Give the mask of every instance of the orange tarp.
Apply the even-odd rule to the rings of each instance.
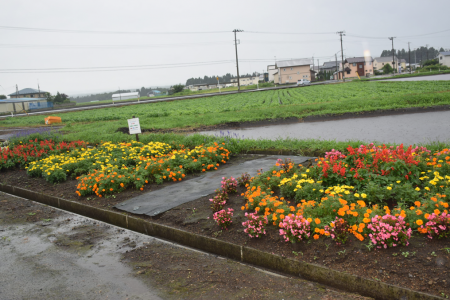
[[[60,117],[50,116],[46,118],[45,119],[45,124],[48,125],[55,123],[60,123],[62,122]]]

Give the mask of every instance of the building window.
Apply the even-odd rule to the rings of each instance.
[[[384,63],[381,64],[384,66]]]
[[[369,65],[372,65],[372,62],[369,62]]]
[[[293,70],[292,66],[290,69],[291,70]]]
[[[353,66],[356,66],[356,63],[353,63]]]
[[[359,65],[359,68],[363,68],[363,65]]]
[[[284,71],[286,71],[285,67],[283,70]]]
[[[300,73],[298,70],[297,74],[299,75]]]
[[[442,58],[444,57],[440,56],[440,60],[444,59]]]
[[[347,74],[350,74],[350,70],[349,71],[348,69]]]
[[[290,77],[289,75],[289,79],[292,79],[291,75]]]

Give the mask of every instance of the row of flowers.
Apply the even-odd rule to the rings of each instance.
[[[310,238],[318,239],[322,236],[330,237],[339,243],[344,243],[350,233],[360,240],[369,239],[373,245],[384,248],[407,244],[413,231],[425,234],[430,238],[442,238],[450,235],[450,215],[448,211],[450,190],[450,151],[446,149],[432,154],[425,148],[409,148],[405,151],[402,145],[396,148],[376,147],[371,145],[354,148],[349,147],[347,155],[333,150],[324,157],[317,160],[317,164],[308,168],[301,165],[297,166],[290,161],[278,161],[276,166],[265,172],[258,173],[247,186],[247,191],[242,194],[246,199],[246,203],[242,208],[267,219],[267,223],[277,226],[281,234],[286,241],[294,242]]]
[[[0,148],[0,169],[8,169],[16,167],[26,167],[29,163],[52,155],[82,147],[86,147],[87,143],[83,141],[61,142],[56,142],[51,139],[47,140],[38,140],[37,138],[26,143],[20,143],[11,147],[4,147]]]
[[[35,177],[42,177],[53,183],[65,181],[70,176],[77,176],[79,182],[76,193],[80,196],[95,194],[100,197],[121,191],[132,186],[142,190],[145,184],[152,182],[161,183],[165,181],[181,181],[188,173],[199,172],[204,172],[215,169],[229,160],[229,151],[220,144],[215,143],[209,146],[198,146],[193,149],[186,149],[182,145],[175,149],[166,143],[152,142],[145,144],[134,142],[128,143],[121,143],[117,144],[106,142],[94,148],[82,148],[57,155],[52,155],[44,159],[30,163],[27,169],[29,175]]]

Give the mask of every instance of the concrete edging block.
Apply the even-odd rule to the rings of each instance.
[[[13,186],[6,185],[0,183],[0,191],[75,213],[137,232],[171,241],[200,250],[276,271],[314,281],[341,289],[377,299],[390,300],[394,299],[409,300],[433,300],[442,299],[441,297],[412,290],[342,272],[317,265],[295,260],[248,247],[238,245],[212,238],[196,234],[175,228],[115,212],[93,207],[80,203],[39,193]]]

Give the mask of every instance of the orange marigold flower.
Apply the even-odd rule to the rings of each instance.
[[[419,218],[416,222],[417,225],[421,226],[423,223],[424,222],[420,219]]]
[[[319,239],[320,236],[317,234],[316,234],[313,236],[315,240]]]
[[[315,222],[316,224],[320,224],[321,222],[322,221],[318,218],[315,218]]]

